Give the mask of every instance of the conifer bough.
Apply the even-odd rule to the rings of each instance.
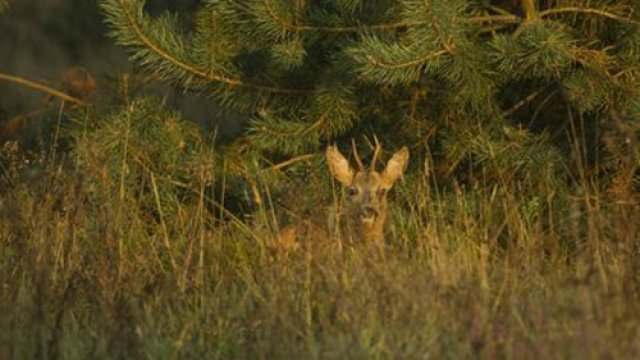
[[[516,172],[526,169],[542,175],[562,168],[560,149],[569,145],[563,135],[568,123],[577,117],[608,125],[612,108],[629,129],[638,124],[640,34],[639,27],[640,2],[629,0],[490,1],[446,0],[340,0],[312,1],[254,0],[203,0],[186,28],[175,13],[152,17],[146,13],[144,0],[101,0],[101,5],[116,41],[129,49],[134,61],[163,80],[214,98],[225,106],[254,114],[244,136],[259,153],[295,156],[318,150],[326,142],[376,133],[390,146],[426,143],[436,147],[444,166],[453,171],[461,164],[485,165]]]

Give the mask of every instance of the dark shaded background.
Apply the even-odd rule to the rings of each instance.
[[[12,0],[8,11],[0,19],[0,72],[21,77],[59,88],[64,71],[74,66],[84,66],[96,80],[97,85],[94,99],[98,99],[113,87],[109,82],[116,74],[135,71],[122,48],[116,46],[108,33],[96,1],[88,0]],[[246,117],[221,108],[208,99],[185,93],[170,86],[154,86],[145,90],[167,97],[167,106],[182,111],[186,117],[202,125],[207,130],[217,127],[224,136],[232,136],[240,131]],[[13,83],[0,81],[0,125],[10,119],[46,105],[48,95]],[[154,16],[165,11],[176,11],[188,15],[198,4],[198,0],[153,0],[147,2],[147,11]],[[39,136],[48,131],[46,116],[39,116],[28,121],[15,137],[19,138]]]

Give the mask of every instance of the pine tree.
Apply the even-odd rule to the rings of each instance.
[[[613,169],[612,184],[623,166],[627,187],[638,181],[638,131],[640,124],[640,2],[633,0],[538,0],[499,1],[443,0],[330,0],[318,1],[292,0],[204,0],[188,27],[173,13],[151,18],[145,11],[145,0],[101,0],[101,6],[119,44],[128,48],[134,61],[163,80],[253,116],[244,137],[228,150],[254,159],[248,163],[270,166],[274,160],[317,152],[326,142],[344,142],[377,133],[387,149],[404,143],[415,149],[429,148],[442,174],[464,173],[465,169],[483,167],[494,178],[527,179],[529,186],[562,182],[565,164],[578,156],[573,142],[584,138],[585,160],[596,171]],[[606,164],[600,164],[595,150],[604,146],[610,158]]]

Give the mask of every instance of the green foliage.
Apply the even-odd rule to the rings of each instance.
[[[186,194],[202,194],[202,183],[184,179],[197,158],[202,140],[193,134],[193,128],[174,113],[158,109],[160,101],[140,98],[124,108],[116,108],[104,118],[88,113],[85,136],[75,133],[78,168],[38,159],[48,167],[33,183],[21,182],[0,188],[0,344],[2,358],[251,358],[299,359],[316,358],[507,358],[515,354],[527,358],[536,356],[638,358],[640,351],[636,336],[640,330],[640,279],[636,220],[639,213],[621,202],[600,208],[601,196],[585,187],[584,196],[572,198],[578,208],[568,222],[576,222],[576,233],[562,234],[566,219],[544,210],[548,197],[530,197],[505,178],[493,180],[493,191],[460,188],[441,194],[428,177],[407,181],[405,194],[411,201],[411,211],[394,206],[390,215],[395,220],[384,248],[362,243],[339,246],[326,237],[309,234],[296,251],[281,251],[271,233],[239,221],[217,221],[196,201],[185,201],[171,184],[186,181],[178,187]],[[496,141],[513,142],[527,134],[506,134]],[[325,190],[310,181],[305,186],[311,196]],[[162,212],[148,210],[148,203],[161,204]],[[563,238],[581,246],[562,248]],[[221,167],[213,165],[213,178],[220,178]],[[152,175],[159,191],[149,191]],[[559,225],[550,229],[540,226],[545,221]],[[260,215],[274,216],[266,206]],[[580,229],[582,219],[590,225]]]
[[[412,159],[424,157],[422,144],[428,144],[437,173],[452,176],[454,180],[487,185],[486,179],[509,178],[519,187],[533,191],[563,187],[580,173],[594,173],[611,181],[621,177],[609,171],[626,158],[626,150],[604,144],[615,137],[632,139],[629,147],[637,147],[637,117],[629,101],[640,96],[640,73],[637,69],[640,40],[640,9],[637,1],[604,1],[568,0],[544,2],[531,9],[516,1],[510,8],[503,2],[485,2],[438,0],[292,2],[280,0],[209,1],[202,3],[189,30],[177,23],[175,13],[152,17],[145,12],[145,1],[104,0],[100,2],[117,41],[129,50],[133,60],[165,81],[214,98],[223,105],[242,111],[251,119],[241,139],[224,150],[240,164],[235,175],[248,179],[282,161],[319,152],[327,143],[336,141],[345,147],[353,137],[358,142],[377,134],[387,149],[407,145],[414,149]],[[632,191],[636,177],[628,182],[627,190]],[[469,179],[469,167],[478,171]],[[626,114],[616,121],[613,114]],[[636,173],[635,169],[627,168],[625,173]]]
[[[467,131],[460,133],[448,132],[443,138],[443,147],[452,150],[446,154],[448,162],[454,164],[465,159],[470,159],[473,167],[484,170],[486,176],[485,181],[491,183],[497,180],[509,182],[515,180],[521,186],[538,186],[543,185],[548,187],[547,191],[558,191],[563,188],[562,184],[564,172],[560,153],[555,149],[548,146],[544,140],[524,130],[515,130],[509,127],[488,132],[486,129],[469,127]]]
[[[214,168],[217,164],[217,157],[196,126],[182,118],[180,114],[163,110],[162,102],[153,98],[142,98],[134,101],[128,106],[118,108],[98,123],[91,123],[96,114],[90,113],[78,117],[73,128],[84,130],[71,133],[77,165],[85,175],[84,179],[87,187],[94,190],[94,202],[102,202],[118,198],[133,201],[141,211],[153,217],[161,217],[165,214],[175,214],[180,206],[190,206],[198,201],[199,194],[186,190],[193,188],[207,188],[213,184]]]
[[[492,45],[495,50],[494,60],[497,64],[497,70],[508,80],[534,79],[539,78],[547,80],[558,80],[566,73],[571,71],[574,60],[573,51],[576,40],[571,34],[571,29],[563,24],[550,21],[532,23],[523,25],[520,32],[516,37],[511,34],[499,35],[492,40]]]
[[[26,161],[14,142],[0,150],[3,169],[0,206],[0,358],[513,358],[515,354],[527,358],[639,358],[640,297],[637,188],[638,184],[640,107],[638,3],[634,1],[592,0],[537,1],[545,7],[510,13],[502,1],[335,0],[294,2],[282,0],[204,1],[189,27],[175,13],[151,17],[143,0],[100,0],[114,35],[138,64],[161,79],[249,114],[250,122],[241,138],[215,143],[181,115],[167,109],[161,99],[124,94],[124,104],[97,104],[75,113],[65,129],[73,149],[70,159]],[[323,207],[339,208],[340,195],[332,189],[320,150],[332,141],[345,151],[355,139],[366,158],[373,133],[386,145],[382,157],[402,144],[411,147],[411,169],[390,195],[388,233],[382,245],[342,243],[310,225],[291,248],[282,246],[285,231],[277,195],[301,205],[285,215],[299,223],[326,224]],[[238,196],[250,198],[257,206],[245,222],[232,211]],[[20,181],[35,163],[43,167],[33,181]]]

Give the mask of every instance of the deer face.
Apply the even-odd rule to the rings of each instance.
[[[329,146],[326,151],[326,157],[330,172],[341,183],[346,187],[348,198],[347,205],[352,216],[355,216],[362,226],[379,228],[380,233],[386,216],[387,204],[387,192],[402,175],[408,162],[409,152],[406,146],[392,156],[382,173],[376,172],[375,163],[381,147],[377,144],[370,169],[365,169],[356,153],[354,154],[358,165],[357,171],[352,168],[347,160],[335,146]]]
[[[374,171],[367,171],[363,172],[356,172],[350,185],[346,189],[349,202],[361,221],[366,224],[373,223],[386,208],[386,195],[387,189],[380,186],[380,174]]]

